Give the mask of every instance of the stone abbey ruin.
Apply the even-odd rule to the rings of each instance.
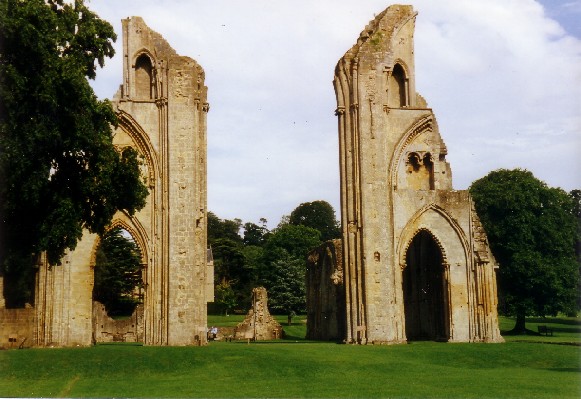
[[[352,343],[401,343],[416,339],[458,342],[502,342],[498,327],[495,263],[468,191],[453,191],[450,167],[445,158],[447,152],[432,111],[415,89],[414,48],[413,39],[416,15],[411,6],[394,5],[381,13],[364,29],[356,43],[336,65],[334,81],[339,131],[342,239],[331,241],[310,253],[307,263],[307,338]],[[38,266],[34,304],[23,309],[6,309],[0,295],[0,346],[86,346],[110,340],[138,341],[148,345],[206,345],[207,303],[213,301],[213,265],[207,254],[206,115],[209,109],[203,69],[191,58],[179,56],[159,34],[148,28],[139,16],[123,20],[123,82],[112,101],[120,122],[114,133],[114,144],[120,149],[131,145],[145,159],[141,170],[151,190],[145,207],[133,217],[119,211],[110,227],[121,227],[132,236],[142,253],[143,302],[129,320],[115,321],[108,317],[102,305],[92,302],[94,256],[101,238],[86,232],[76,249],[67,254],[60,266],[52,266],[42,259]]]
[[[339,60],[335,70],[334,86],[336,91],[340,157],[342,239],[329,243],[310,254],[307,275],[307,337],[313,339],[339,339],[351,343],[403,343],[408,340],[421,339],[457,342],[502,342],[498,326],[495,263],[468,191],[453,191],[450,166],[446,161],[446,147],[439,133],[435,117],[425,100],[415,91],[414,34],[416,14],[411,6],[394,5],[381,13],[361,32],[356,44]]]
[[[123,81],[112,102],[119,119],[119,126],[115,129],[113,143],[120,149],[131,145],[143,158],[142,172],[150,189],[146,206],[132,217],[122,212],[115,215],[110,228],[121,227],[131,234],[142,253],[143,303],[128,322],[115,323],[104,314],[103,307],[92,300],[95,257],[100,238],[86,232],[74,251],[68,252],[60,266],[51,266],[42,261],[38,266],[34,306],[24,309],[1,309],[0,345],[9,346],[9,342],[23,342],[35,346],[88,346],[95,342],[114,340],[139,341],[147,345],[200,345],[206,342],[207,302],[213,300],[213,269],[207,258],[207,238],[206,225],[207,205],[206,140],[207,88],[204,84],[205,75],[202,67],[190,58],[178,55],[160,35],[148,28],[141,18],[133,17],[122,21],[123,31]]]

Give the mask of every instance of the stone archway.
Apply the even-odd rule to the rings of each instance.
[[[143,324],[142,332],[133,335],[146,345],[202,345],[206,343],[207,314],[206,309],[207,302],[213,300],[213,269],[207,260],[206,114],[209,110],[204,70],[191,58],[179,56],[159,34],[153,31],[137,16],[122,21],[124,41],[123,54],[123,83],[111,102],[119,120],[112,137],[114,146],[119,149],[133,147],[143,161],[141,171],[150,190],[144,207],[133,215],[117,212],[111,226],[120,225],[131,234],[142,251],[144,268],[143,283],[143,317],[133,325]],[[97,235],[85,231],[76,248],[65,256],[62,266],[54,267],[44,264],[39,268],[37,290],[35,301],[36,345],[83,346],[96,342],[92,302],[94,253],[99,241]]]
[[[403,274],[403,287],[405,319],[405,329],[408,340],[430,340],[445,341],[449,339],[447,292],[444,259],[441,249],[431,233],[426,230],[420,230],[413,238],[406,252],[406,264]]]
[[[127,220],[115,219],[107,230],[104,236],[97,237],[95,241],[91,263],[91,269],[94,274],[94,283],[92,297],[93,302],[92,313],[92,339],[94,343],[110,342],[114,341],[123,342],[144,342],[144,290],[147,279],[148,260],[146,242],[140,231],[139,221],[130,218]],[[97,253],[103,242],[105,236],[116,229],[120,229],[125,238],[134,242],[139,252],[139,277],[140,283],[134,287],[131,296],[133,301],[139,301],[130,306],[134,309],[125,309],[125,313],[112,315],[106,307],[106,303],[100,301],[96,294],[95,290],[103,286],[98,284],[98,258]],[[129,281],[135,281],[135,277]]]

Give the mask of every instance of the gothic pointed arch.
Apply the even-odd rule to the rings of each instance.
[[[151,100],[157,97],[155,65],[155,59],[147,49],[143,49],[138,51],[134,58],[134,92],[136,99],[147,100]]]
[[[418,235],[422,234],[426,234],[430,236],[434,243],[438,248],[441,254],[441,262],[442,266],[446,266],[448,263],[445,249],[440,240],[434,234],[429,228],[425,227],[420,227],[414,231],[411,241],[410,239],[403,247],[402,255],[407,254],[413,241]],[[408,266],[407,261],[400,263],[403,270]]]
[[[136,216],[131,216],[125,212],[117,212],[114,217],[110,225],[106,228],[105,233],[110,231],[115,228],[121,228],[129,233],[139,248],[141,253],[141,263],[145,268],[148,264],[148,261],[151,250],[148,245],[149,240],[145,229]],[[96,263],[96,254],[101,242],[101,236],[95,236],[91,252],[90,267],[93,268]]]
[[[402,286],[406,336],[408,340],[428,340],[447,341],[450,337],[450,320],[449,316],[450,292],[450,283],[448,275],[449,265],[445,262],[446,256],[445,251],[441,243],[429,228],[420,228],[415,234],[406,247],[405,255],[406,263],[402,275]]]
[[[388,101],[387,103],[390,108],[402,108],[410,106],[409,79],[409,73],[405,63],[399,58],[394,64],[388,76]]]
[[[414,122],[401,137],[394,149],[392,158],[391,158],[389,170],[390,171],[389,182],[390,186],[396,189],[400,188],[398,184],[398,176],[400,176],[400,170],[402,163],[405,164],[412,152],[418,153],[418,151],[411,151],[410,148],[411,144],[422,134],[429,135],[434,131],[435,123],[433,116],[430,113],[414,121]],[[427,151],[420,155],[422,161],[427,152],[432,156],[431,152]]]
[[[128,134],[137,147],[138,152],[144,157],[147,169],[147,174],[148,184],[150,188],[153,188],[160,172],[158,158],[152,144],[149,136],[132,116],[124,110],[118,110],[117,113],[119,127]]]
[[[405,257],[409,244],[415,235],[421,230],[428,230],[442,250],[443,260],[444,264],[450,264],[451,261],[458,262],[460,257],[464,264],[469,257],[469,245],[468,240],[462,228],[450,214],[446,210],[439,206],[433,203],[425,206],[418,210],[409,220],[407,224],[403,229],[399,238],[398,251],[398,259],[400,266],[405,267],[406,262]],[[454,244],[460,243],[461,250],[458,249],[458,245],[452,245],[456,250],[454,255],[448,256],[449,251],[445,241],[438,237],[448,237],[447,242],[452,231],[458,240]]]
[[[128,232],[141,250],[142,263],[143,267],[148,265],[149,254],[151,251],[148,244],[149,240],[145,229],[138,218],[130,216],[125,212],[119,212],[111,223],[109,230],[119,227]]]

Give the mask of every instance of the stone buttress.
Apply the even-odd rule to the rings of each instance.
[[[411,6],[394,5],[379,14],[361,33],[356,43],[339,61],[335,70],[334,86],[336,94],[339,137],[343,250],[343,264],[346,310],[345,341],[355,343],[402,343],[412,339],[423,339],[462,342],[502,340],[498,330],[495,261],[490,252],[485,234],[475,212],[468,191],[453,191],[450,165],[446,160],[447,149],[440,135],[434,114],[425,101],[415,90],[414,33],[416,14]]]
[[[207,324],[206,303],[213,300],[213,270],[207,259],[207,223],[206,116],[209,109],[204,70],[194,59],[178,55],[161,35],[151,30],[139,16],[122,20],[123,36],[123,81],[112,102],[120,122],[115,129],[113,143],[120,150],[128,146],[135,148],[143,161],[142,174],[149,188],[146,206],[134,215],[117,212],[110,227],[120,227],[129,232],[141,250],[144,286],[143,299],[143,326],[139,326],[145,345],[205,345]],[[61,346],[88,345],[101,339],[94,334],[101,334],[100,317],[93,317],[92,295],[95,254],[100,238],[86,232],[76,249],[66,255],[61,266],[40,265],[36,295],[37,345],[56,345]]]

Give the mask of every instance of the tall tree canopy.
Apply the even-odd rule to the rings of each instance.
[[[321,240],[325,241],[341,237],[340,236],[340,230],[338,221],[337,221],[333,207],[326,201],[319,200],[317,201],[303,203],[293,210],[289,218],[289,223],[293,225],[301,225],[313,228],[317,230],[321,233]]]
[[[132,238],[128,237],[123,229],[115,228],[104,234],[96,253],[96,261],[94,273],[94,280],[93,299],[103,304],[110,316],[117,315],[131,315],[137,304],[141,302],[141,298],[136,293],[143,284],[141,269],[141,251]]]
[[[248,222],[243,225],[244,231],[243,240],[244,246],[262,246],[266,241],[268,237],[269,232],[266,226],[266,219],[261,219],[264,220],[261,226],[251,222]]]
[[[213,245],[214,241],[221,239],[228,239],[240,244],[242,244],[242,238],[239,233],[242,226],[242,221],[239,219],[230,220],[226,219],[221,219],[209,210],[208,215],[208,244]]]
[[[290,319],[293,314],[306,312],[305,264],[305,261],[291,256],[284,250],[279,250],[279,256],[270,264],[269,280],[267,284],[267,289],[269,293],[269,305],[274,312],[288,314]]]
[[[575,204],[574,209],[574,213],[576,217],[577,221],[577,232],[575,248],[576,255],[580,273],[581,275],[581,190],[575,189],[570,192]],[[578,293],[578,300],[577,302],[578,306],[577,310],[581,308],[581,277],[580,279]]]
[[[117,153],[112,143],[112,125],[116,125],[116,117],[109,102],[98,100],[88,82],[96,75],[97,62],[102,67],[105,58],[114,55],[112,43],[116,38],[112,26],[89,10],[81,0],[66,5],[62,0],[0,0],[0,182],[0,265],[5,278],[13,279],[13,288],[30,271],[35,255],[46,250],[50,264],[58,264],[66,249],[74,249],[84,229],[101,234],[117,210],[125,210],[131,214],[145,205],[147,189],[140,175],[138,155],[131,148]],[[14,304],[18,305],[24,298],[16,298]]]
[[[577,222],[575,214],[575,206],[572,196],[558,188],[550,188],[543,182],[535,178],[531,172],[519,169],[511,170],[501,169],[490,173],[472,184],[470,190],[475,202],[476,209],[487,233],[493,253],[500,265],[498,277],[499,289],[500,310],[517,318],[515,332],[525,332],[525,315],[552,315],[559,311],[569,311],[576,306],[577,291],[579,276],[579,267],[575,258],[575,245],[577,234]]]
[[[245,308],[251,304],[251,294],[253,287],[264,286],[268,291],[272,310],[276,312],[304,312],[306,307],[305,288],[305,279],[306,257],[309,251],[321,244],[321,232],[316,229],[302,225],[288,224],[285,219],[271,232],[266,227],[266,219],[260,219],[261,226],[250,222],[244,224],[244,238],[238,234],[243,223],[238,219],[224,221],[211,212],[208,212],[208,234],[214,256],[215,300],[210,310],[224,312],[238,307]]]
[[[321,235],[319,231],[313,228],[301,225],[294,225],[284,225],[273,230],[266,243],[265,248],[268,253],[276,254],[275,248],[284,249],[288,254],[297,259],[304,260],[306,265],[306,259],[308,252],[315,248],[322,243],[321,239]],[[271,258],[275,257],[274,254]]]
[[[268,289],[270,307],[276,312],[283,312],[289,314],[289,321],[292,313],[306,312],[305,280],[306,266],[306,259],[308,252],[321,244],[320,238],[321,234],[317,229],[300,225],[285,224],[280,226],[273,230],[266,243],[264,257],[266,266],[260,277],[260,282]]]

